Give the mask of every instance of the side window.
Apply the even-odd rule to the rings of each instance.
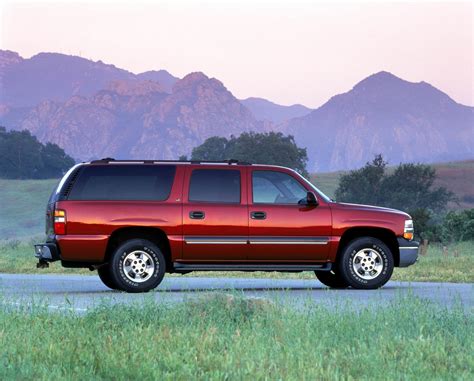
[[[196,169],[192,171],[189,192],[189,201],[200,202],[225,203],[240,203],[241,187],[240,171],[235,170]]]
[[[253,203],[280,204],[297,204],[301,199],[306,198],[307,190],[296,180],[291,176],[282,172],[270,171],[261,171],[255,170],[252,175]]]
[[[114,165],[108,165],[98,165],[84,167],[69,194],[68,200],[134,200],[163,201],[168,199],[172,187],[176,166],[148,165],[134,165],[130,164]]]

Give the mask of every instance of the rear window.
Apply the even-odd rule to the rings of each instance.
[[[224,170],[201,169],[197,170],[193,170],[190,182],[189,197],[189,201],[220,203],[240,203],[240,171],[236,170]]]
[[[176,168],[175,166],[143,165],[137,165],[126,164],[120,165],[88,166],[84,167],[73,187],[67,200],[138,200],[161,201],[168,199],[173,183]]]

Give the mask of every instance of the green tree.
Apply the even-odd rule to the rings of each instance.
[[[413,217],[415,225],[415,232],[422,237],[424,233],[436,231],[434,223],[446,209],[448,202],[455,200],[453,193],[442,187],[435,187],[434,182],[436,178],[436,170],[428,165],[418,164],[399,164],[391,174],[387,174],[387,164],[381,155],[376,155],[375,159],[360,169],[349,172],[341,177],[335,196],[338,201],[375,205],[399,209],[408,213]]]
[[[448,202],[455,199],[453,193],[442,187],[435,187],[434,182],[436,179],[436,172],[434,168],[428,165],[418,164],[400,164],[392,174],[384,177],[381,188],[381,204],[399,209],[412,211],[418,209],[425,209],[436,213],[445,210]]]
[[[381,204],[381,197],[382,199],[381,189],[384,178],[385,171],[387,163],[383,159],[382,155],[376,155],[372,162],[367,162],[365,166],[357,170],[354,170],[344,175],[340,178],[338,187],[335,193],[335,198],[340,201],[377,205]]]
[[[232,159],[259,164],[281,165],[282,166],[291,167],[307,177],[306,165],[308,160],[306,149],[298,147],[294,141],[294,137],[290,135],[286,136],[281,133],[270,132],[268,133],[258,133],[251,132],[243,133],[237,137],[233,136],[229,139],[221,137],[212,137],[208,139],[201,145],[193,149],[191,157],[192,160],[227,160]]]
[[[53,143],[42,144],[26,130],[22,131],[6,131],[6,128],[0,126],[0,178],[21,179],[29,179],[50,178],[59,177],[66,170],[74,164],[74,160],[70,157],[59,147]]]
[[[205,140],[205,142],[199,146],[194,148],[192,151],[191,160],[203,160],[212,161],[225,160],[231,157],[227,157],[228,153],[226,149],[229,142],[225,137],[211,137]]]
[[[455,211],[448,212],[441,225],[441,234],[443,242],[450,242],[464,240],[474,240],[474,209],[469,209],[458,212],[453,212]]]

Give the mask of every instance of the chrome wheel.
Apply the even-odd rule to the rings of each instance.
[[[366,280],[370,280],[374,279],[379,276],[383,269],[383,260],[381,255],[375,250],[371,248],[364,248],[356,253],[353,258],[353,262],[352,263],[353,269],[358,276]]]
[[[141,283],[147,281],[152,276],[155,271],[155,264],[151,256],[146,252],[141,250],[137,250],[130,253],[124,258],[123,263],[123,270],[126,277],[130,280],[137,283]]]

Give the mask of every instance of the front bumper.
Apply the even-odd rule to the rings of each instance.
[[[403,238],[398,238],[399,250],[400,254],[399,267],[407,267],[413,264],[417,261],[418,257],[419,249],[419,242],[413,241],[409,241]]]
[[[35,250],[35,257],[39,259],[40,262],[51,262],[56,261],[60,259],[60,254],[59,249],[56,243],[50,243],[52,242],[48,243],[34,244]]]

